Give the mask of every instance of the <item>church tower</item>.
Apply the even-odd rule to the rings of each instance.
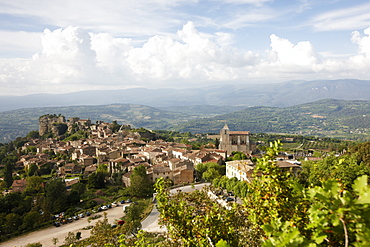
[[[220,140],[219,149],[222,150],[228,151],[228,147],[230,143],[229,137],[230,130],[226,123],[222,129],[221,128],[220,135]]]
[[[230,130],[226,123],[222,129],[221,128],[220,134],[220,138],[219,149],[222,150],[226,151],[226,154],[229,155],[234,151],[246,153],[251,153],[251,144],[249,138],[250,132],[248,131],[230,131]]]

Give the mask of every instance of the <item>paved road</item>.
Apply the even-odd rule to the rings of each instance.
[[[30,233],[10,240],[2,243],[0,243],[0,247],[17,247],[24,246],[29,243],[41,242],[44,247],[54,247],[52,240],[53,238],[57,238],[59,242],[58,241],[57,247],[63,244],[66,236],[68,235],[68,232],[72,232],[76,233],[78,231],[82,232],[81,237],[86,238],[90,236],[90,230],[84,230],[81,228],[87,227],[89,224],[86,217],[70,223],[66,224],[59,227],[52,226],[46,229],[41,230]],[[118,219],[123,216],[123,209],[122,205],[106,210],[108,222],[112,224]],[[93,225],[100,219],[102,219],[102,217],[98,219],[92,220],[90,224]],[[103,215],[103,212],[102,212],[96,214],[100,214]]]
[[[27,245],[29,243],[33,243],[38,242],[42,243],[43,247],[54,247],[52,240],[53,238],[57,238],[59,242],[58,241],[57,247],[63,244],[66,236],[68,235],[68,232],[74,232],[81,231],[81,238],[86,238],[90,236],[90,230],[84,230],[81,228],[87,227],[89,224],[86,217],[71,223],[57,227],[52,226],[48,228],[30,233],[10,240],[2,243],[0,243],[0,247],[19,247]],[[142,223],[142,229],[149,232],[164,232],[165,228],[159,226],[158,223],[159,213],[154,205],[152,212]],[[123,210],[123,205],[118,206],[105,211],[107,214],[108,222],[112,224],[124,215]],[[171,193],[177,193],[177,190],[181,189],[184,192],[188,192],[192,191],[196,189],[199,190],[203,188],[206,184],[197,184],[193,186],[186,186],[177,188],[171,190]],[[95,224],[99,219],[91,220],[91,225]],[[97,214],[103,214],[103,211]]]
[[[142,229],[148,232],[162,232],[166,231],[165,227],[161,226],[158,225],[159,213],[156,207],[156,205],[155,204],[152,211],[149,215],[142,223]],[[202,189],[205,185],[209,185],[209,183],[203,183],[201,184],[197,184],[193,186],[190,185],[188,186],[179,187],[171,190],[170,193],[177,193],[179,189],[180,190],[184,192],[190,192],[194,190],[198,190]]]

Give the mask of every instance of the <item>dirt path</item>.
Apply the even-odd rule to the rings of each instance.
[[[29,243],[33,243],[38,242],[42,243],[42,247],[53,247],[54,245],[52,241],[53,237],[58,239],[57,247],[63,244],[66,236],[67,236],[69,231],[75,233],[79,230],[81,233],[81,237],[86,238],[90,236],[90,230],[84,230],[81,228],[87,227],[89,224],[86,217],[70,223],[56,227],[52,226],[46,229],[41,230],[37,231],[18,237],[9,240],[0,244],[1,247],[19,247],[24,246]],[[122,205],[106,210],[108,222],[112,224],[118,219],[123,216],[123,209]],[[93,225],[100,219],[92,220],[90,224]],[[96,214],[100,214],[103,215],[103,212],[102,212]]]

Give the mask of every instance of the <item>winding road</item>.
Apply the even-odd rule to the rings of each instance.
[[[53,243],[53,237],[58,239],[57,247],[63,244],[65,239],[69,232],[75,233],[79,231],[81,232],[81,237],[86,238],[90,236],[90,230],[82,230],[89,225],[89,221],[88,223],[87,216],[71,223],[66,224],[59,227],[52,226],[48,228],[32,232],[9,240],[5,242],[0,243],[0,247],[19,247],[27,245],[29,243],[33,243],[40,242],[43,247],[50,247],[55,246]],[[123,205],[120,205],[103,212],[95,213],[101,215],[103,215],[106,211],[108,222],[111,224],[115,223],[115,221],[123,216]],[[91,220],[90,225],[92,225],[94,225],[98,220],[103,218],[99,218],[94,220]]]
[[[167,230],[162,226],[158,226],[159,213],[155,204],[152,211],[149,215],[142,223],[142,230],[149,232],[163,232]],[[200,190],[205,186],[210,184],[208,183],[203,183],[201,184],[197,184],[193,186],[189,185],[175,188],[170,190],[171,193],[177,193],[178,190],[181,190],[183,192],[190,192],[194,190]]]
[[[33,243],[40,242],[43,247],[51,247],[55,246],[53,243],[53,238],[58,239],[57,247],[63,244],[65,239],[69,232],[75,233],[79,231],[81,232],[81,237],[86,238],[90,236],[90,230],[83,230],[83,228],[89,226],[89,222],[87,220],[87,216],[71,223],[66,224],[59,227],[52,226],[48,228],[32,232],[9,240],[5,242],[0,243],[0,247],[21,247],[26,245],[29,243]],[[146,219],[142,223],[142,229],[149,232],[163,232],[167,230],[165,228],[158,225],[159,213],[155,205],[152,211]],[[107,214],[108,223],[112,224],[124,215],[123,210],[124,205],[120,205],[105,211]],[[190,192],[194,190],[198,190],[202,189],[206,185],[209,183],[204,183],[202,184],[197,184],[193,186],[190,185],[176,188],[171,190],[171,193],[176,193],[179,189],[185,192]],[[93,225],[99,220],[99,219],[91,220],[90,225]],[[103,215],[103,212],[99,212],[98,214]]]

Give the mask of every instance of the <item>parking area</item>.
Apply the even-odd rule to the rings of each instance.
[[[65,238],[68,234],[68,232],[73,232],[75,233],[79,231],[81,232],[81,237],[86,238],[90,236],[90,230],[82,230],[90,225],[94,225],[99,219],[91,220],[91,222],[89,223],[86,216],[73,221],[72,223],[62,224],[58,227],[51,226],[45,229],[40,230],[33,232],[27,234],[7,241],[0,244],[3,247],[17,247],[24,246],[29,243],[41,242],[43,246],[53,246],[53,238],[58,238],[58,246],[64,243]],[[123,210],[123,205],[118,204],[118,206],[96,213],[92,215],[103,215],[104,211],[107,215],[108,223],[113,224],[124,215]]]

